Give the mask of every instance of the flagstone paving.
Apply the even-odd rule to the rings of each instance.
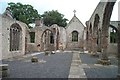
[[[109,58],[111,61],[111,65],[107,66],[104,66],[100,64],[97,64],[97,59],[98,61],[99,57],[92,57],[90,54],[86,53],[82,53],[82,54],[78,51],[65,51],[63,52],[57,52],[56,54],[52,54],[48,56],[45,56],[45,54],[43,52],[39,53],[40,52],[29,55],[26,55],[22,57],[18,58],[14,58],[6,60],[3,60],[2,62],[9,65],[10,72],[10,76],[7,78],[85,78],[83,79],[92,78],[116,78],[117,76],[118,67],[117,66],[117,58],[113,57],[115,56],[110,56]],[[33,56],[37,57],[39,62],[37,63],[33,63],[32,64],[31,59]]]
[[[30,61],[31,57],[20,60],[10,61],[3,61],[3,63],[7,63],[9,64],[10,72],[10,78],[67,78],[69,74],[70,67],[72,58],[72,53],[59,53],[53,54],[49,56],[45,56],[42,52],[42,54],[36,55],[37,56],[39,60],[43,60],[42,59],[47,62],[43,63],[40,62],[36,63],[31,63]]]

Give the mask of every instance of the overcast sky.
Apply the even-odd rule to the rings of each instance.
[[[93,12],[98,4],[100,0],[0,0],[0,13],[2,14],[4,12],[8,2],[16,2],[14,3],[21,2],[23,4],[29,4],[33,6],[34,8],[38,10],[39,14],[43,14],[45,10],[46,11],[57,10],[59,10],[57,11],[61,13],[64,14],[65,18],[67,18],[69,20],[73,17],[74,13],[73,14],[73,10],[76,10],[76,15],[83,24],[85,24],[86,21],[89,20]],[[117,1],[114,7],[112,15],[111,20],[117,21],[118,19],[118,3],[120,0],[117,0]]]

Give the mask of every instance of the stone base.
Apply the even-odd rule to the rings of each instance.
[[[45,55],[49,55],[51,53],[49,51],[45,51]]]
[[[91,54],[91,56],[95,57],[99,57],[99,55],[97,54]]]
[[[117,79],[115,80],[120,80],[120,74],[117,74]]]
[[[0,67],[0,71],[5,70],[9,69],[8,68],[8,64],[1,64]]]
[[[120,79],[120,74],[119,75],[118,73],[117,78]]]
[[[106,65],[110,65],[110,63],[111,65],[110,60],[98,59],[98,64]]]
[[[2,78],[7,77],[9,76],[9,73],[8,64],[1,64],[0,67],[0,77],[4,77]]]
[[[31,62],[38,62],[38,58],[36,57],[32,57]]]
[[[56,53],[51,51],[51,54],[55,54]]]
[[[9,72],[10,74],[9,68],[8,70],[0,71],[0,77],[5,78],[5,77],[9,77]],[[2,74],[1,75],[1,73],[2,73]]]

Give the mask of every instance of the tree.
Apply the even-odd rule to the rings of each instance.
[[[36,18],[40,18],[40,15],[39,15],[37,10],[35,9],[30,5],[24,5],[20,3],[16,3],[16,4],[12,2],[8,3],[8,8],[9,8],[11,13],[14,19],[15,18],[17,20],[21,21],[27,24],[28,26],[30,23],[34,23],[34,22]]]
[[[56,10],[54,11],[53,9],[52,11],[48,11],[44,12],[44,14],[40,16],[43,18],[44,23],[46,26],[50,26],[54,24],[56,24],[62,27],[65,27],[67,24],[67,22],[65,22],[69,20],[65,18],[64,19],[64,15],[60,13]]]

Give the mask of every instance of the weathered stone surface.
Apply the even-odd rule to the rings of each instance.
[[[73,53],[73,56],[71,65],[69,74],[68,78],[86,78],[86,75],[83,68],[82,69],[80,62],[81,64],[81,60],[80,57],[78,53]]]
[[[38,58],[36,57],[32,57],[31,62],[38,62]]]
[[[8,68],[8,64],[0,64],[0,71],[5,70],[9,69]]]
[[[0,77],[9,77],[10,73],[10,70],[9,69],[7,70],[0,71]]]
[[[98,59],[98,63],[104,65],[110,65],[111,64],[110,60],[108,60]]]
[[[13,19],[2,15],[0,13],[0,20],[1,24],[0,22],[2,29],[2,31],[0,33],[0,42],[2,43],[0,47],[0,51],[2,55],[1,55],[0,59],[5,59],[18,56],[26,54],[25,53],[25,40],[27,29],[28,28],[26,24],[24,23]],[[20,40],[17,40],[19,38],[17,38],[16,37],[16,41],[13,42],[15,42],[19,41],[19,46],[18,44],[19,48],[18,46],[19,50],[10,51],[10,45],[11,41],[10,43],[11,36],[10,38],[10,32],[12,25],[18,25],[20,26],[18,27],[22,29],[21,32],[20,36]],[[13,26],[15,27],[17,26]]]
[[[9,73],[8,64],[0,64],[0,77],[8,77],[9,75]]]

